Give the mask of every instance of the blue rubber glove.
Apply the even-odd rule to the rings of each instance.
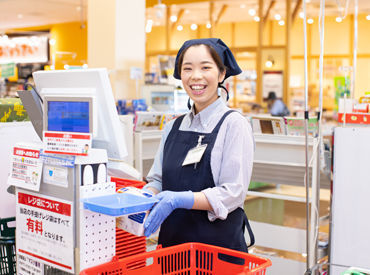
[[[160,201],[153,207],[144,225],[144,233],[146,237],[148,237],[155,232],[166,218],[170,215],[172,211],[178,208],[191,209],[194,203],[194,196],[193,192],[189,191],[180,192],[168,191],[162,191],[154,197]]]

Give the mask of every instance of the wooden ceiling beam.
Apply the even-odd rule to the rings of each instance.
[[[294,10],[292,14],[292,23],[294,23],[296,17],[301,6],[302,2],[302,0],[297,0],[297,2],[295,6]]]
[[[206,2],[210,1],[208,0],[161,0],[161,3],[167,5],[172,5],[176,4],[177,5],[193,3]],[[153,7],[159,3],[159,1],[157,0],[146,0],[146,8],[150,8]]]
[[[267,21],[268,17],[271,10],[274,6],[276,4],[276,0],[271,0],[267,10],[264,16],[262,21],[264,25]],[[258,8],[262,8],[264,7],[260,7]]]
[[[221,18],[224,14],[226,11],[228,7],[228,5],[224,4],[221,9],[215,21],[215,26],[217,26]]]
[[[177,18],[176,22],[173,23],[171,27],[171,31],[173,32],[179,23],[182,18],[184,14],[185,9],[184,11],[184,9],[180,9],[178,13],[177,14]]]

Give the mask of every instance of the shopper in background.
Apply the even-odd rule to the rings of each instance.
[[[218,95],[218,87],[225,89],[227,99],[229,92],[221,85],[227,77],[242,73],[230,50],[220,39],[211,38],[209,39],[198,39],[186,41],[177,54],[175,65],[174,78],[182,80],[183,87],[194,103],[190,108],[190,112],[170,122],[166,125],[154,163],[147,177],[148,183],[144,188],[157,194],[156,198],[160,200],[151,211],[144,225],[146,237],[150,235],[160,228],[158,243],[165,247],[188,242],[199,242],[233,249],[246,252],[248,251],[244,236],[244,230],[246,226],[253,244],[254,238],[243,208],[251,176],[254,152],[254,142],[251,127],[247,119],[239,113],[228,108],[224,99]]]
[[[251,107],[250,113],[255,114],[260,114],[262,111],[263,110],[261,105],[256,103],[253,103]]]
[[[274,91],[270,91],[267,98],[266,99],[269,111],[272,116],[286,116],[290,115],[290,111],[289,110],[282,100],[278,99]]]

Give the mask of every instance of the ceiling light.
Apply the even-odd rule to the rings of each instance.
[[[266,60],[265,66],[269,68],[271,68],[273,64],[272,65],[272,61],[268,60],[267,62]]]
[[[191,29],[192,30],[196,30],[198,28],[197,24],[193,23],[193,25],[192,23],[190,27]]]
[[[335,21],[336,19],[336,23],[337,21],[338,23],[342,22],[343,18],[342,20],[342,17],[336,17]]]
[[[368,20],[370,20],[370,15],[367,15],[366,18]]]
[[[182,31],[183,30],[183,26],[182,25],[178,25],[177,28],[178,31]]]
[[[279,21],[280,19],[281,21],[281,15],[279,14],[275,14],[274,18]]]
[[[285,24],[284,20],[281,20],[277,23],[281,26],[283,26]]]
[[[247,7],[246,6],[245,4],[241,4],[240,7],[241,8],[243,9]]]
[[[145,28],[146,32],[146,33],[150,33],[152,29],[153,24],[153,20],[149,19],[148,21],[147,19],[147,23]]]
[[[22,19],[23,17],[23,15],[21,14],[19,14],[17,15],[18,19]]]
[[[307,19],[307,21],[308,24],[313,24],[314,22],[315,21],[311,18]]]
[[[260,18],[257,16],[255,16],[254,19],[257,23],[258,22],[260,21]]]
[[[250,16],[255,16],[256,14],[256,10],[254,9],[249,9],[248,12]]]
[[[157,5],[154,6],[154,8],[156,11],[155,13],[157,18],[160,19],[162,18],[164,14],[166,9],[166,5],[161,3],[161,1],[159,0]]]
[[[275,61],[272,55],[269,55],[266,62],[265,61],[265,66],[269,68],[271,68],[275,63]]]
[[[50,45],[52,46],[56,44],[56,40],[54,39],[50,39],[49,42]]]
[[[211,24],[209,23],[207,23],[206,26],[207,29],[210,29],[211,28]]]
[[[299,15],[299,17],[303,19],[304,17],[304,12],[300,12]]]
[[[170,18],[171,23],[172,22],[176,22],[177,20],[177,16],[176,15],[172,15]]]

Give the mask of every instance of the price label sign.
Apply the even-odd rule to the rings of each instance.
[[[11,164],[11,170],[9,174],[8,180],[8,184],[34,191],[39,191],[41,178],[42,169],[43,163],[40,158],[40,149],[34,148],[24,147],[21,145],[16,145],[13,149],[13,154]]]
[[[83,156],[87,156],[90,148],[91,148],[92,136],[90,133],[80,133],[64,132],[48,131],[44,131],[43,134],[44,152],[50,154],[61,154]]]

